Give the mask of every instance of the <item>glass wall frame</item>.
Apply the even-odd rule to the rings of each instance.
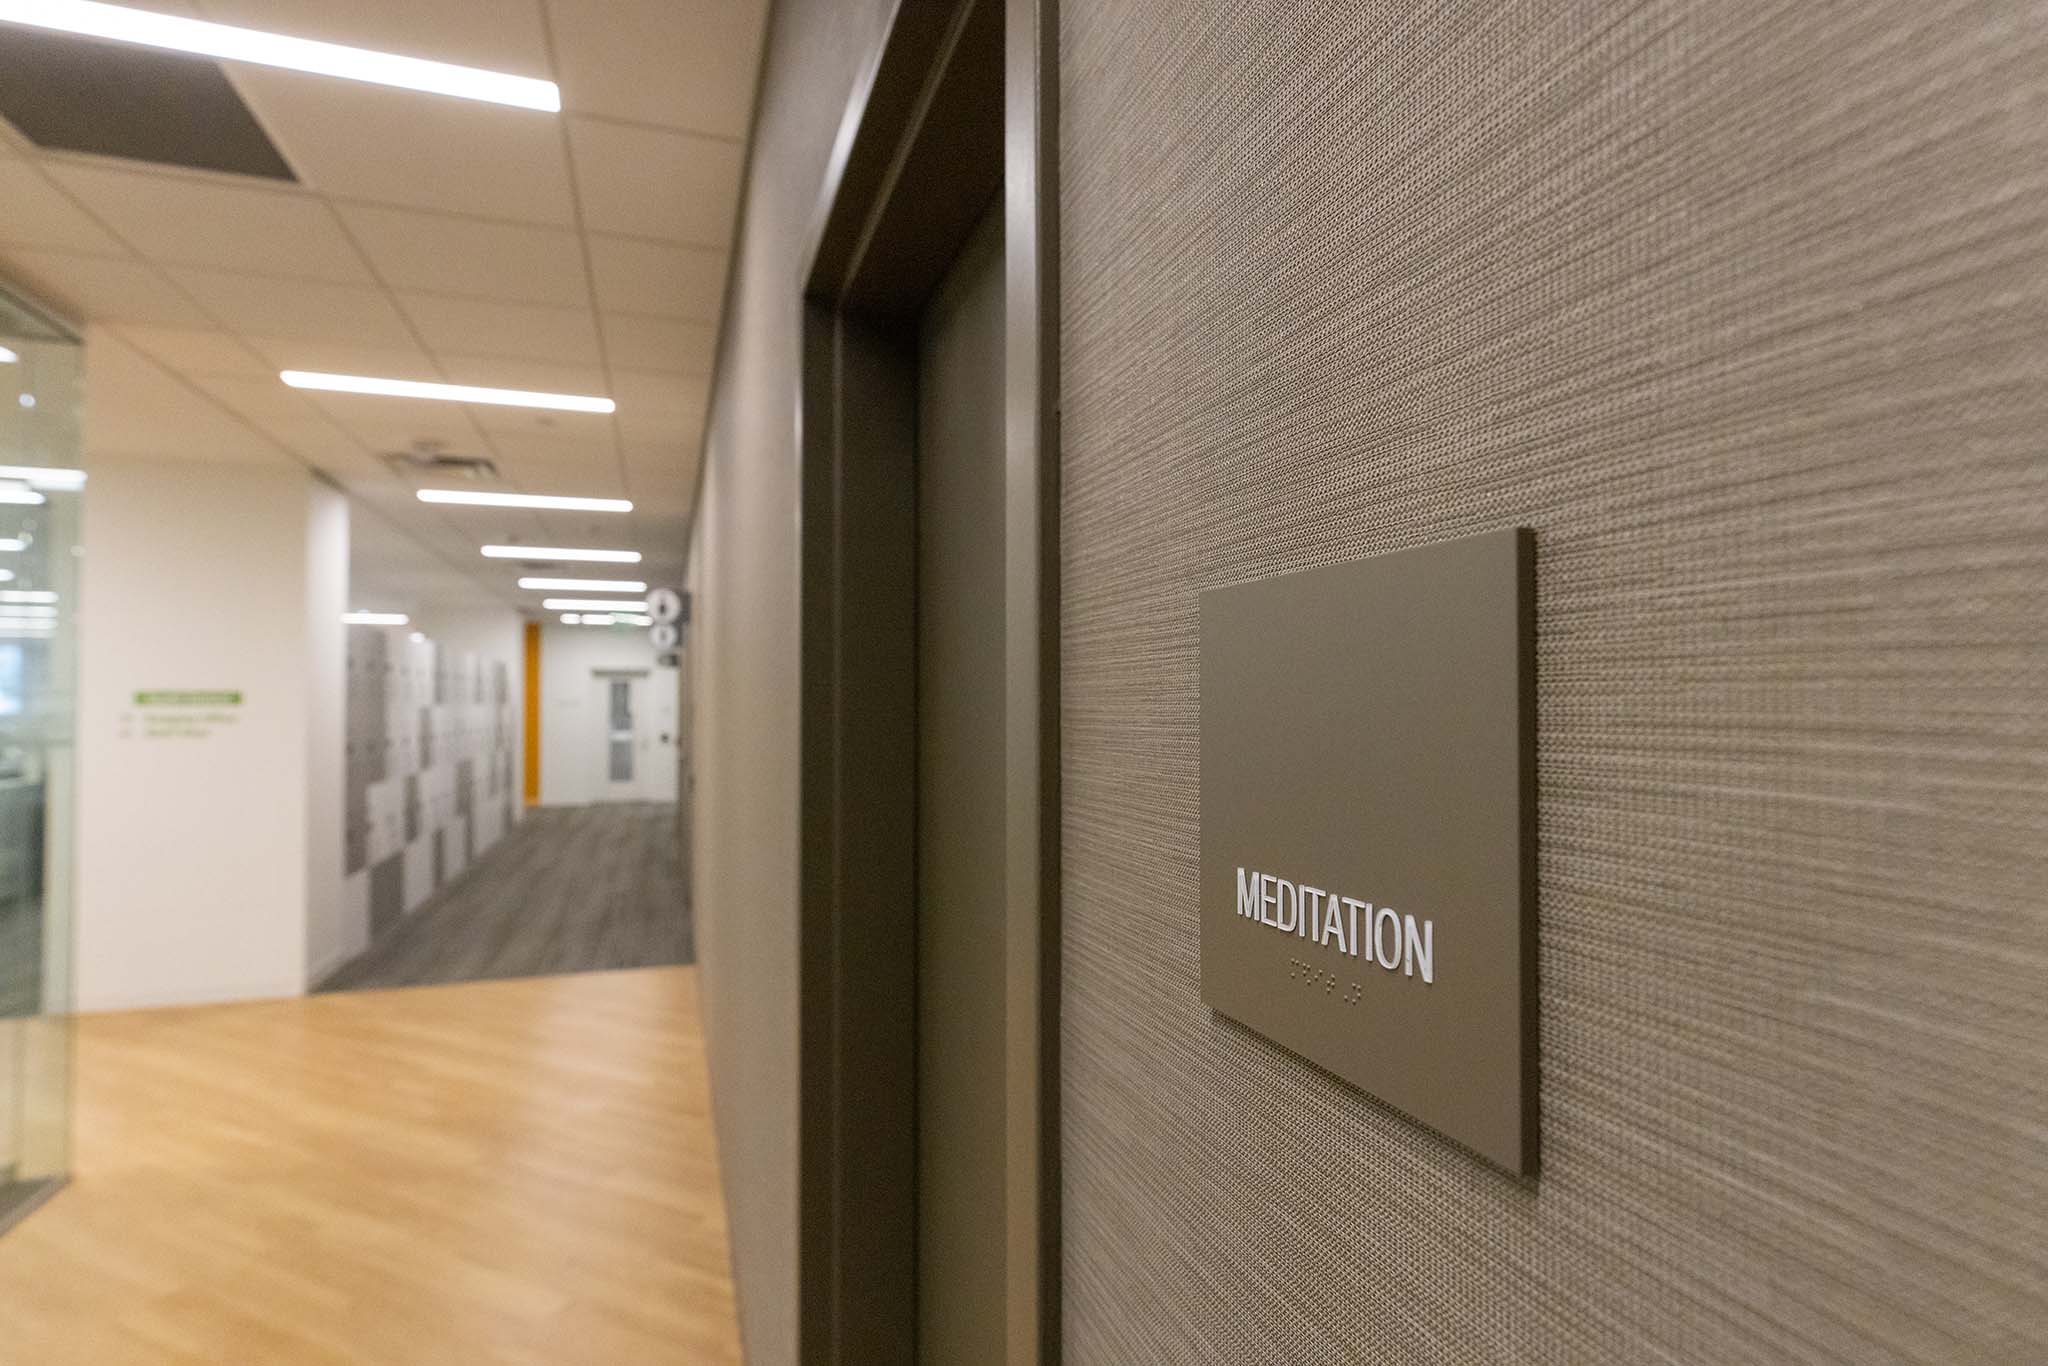
[[[72,1018],[72,859],[81,519],[84,481],[82,435],[83,348],[76,334],[29,302],[0,288],[0,1233],[60,1188],[71,1168],[74,1051]]]

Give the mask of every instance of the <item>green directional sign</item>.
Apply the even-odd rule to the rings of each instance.
[[[134,693],[134,701],[136,706],[201,707],[240,706],[244,695],[238,690],[150,690]]]

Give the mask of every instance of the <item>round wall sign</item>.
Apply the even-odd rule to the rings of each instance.
[[[647,611],[656,623],[673,623],[680,619],[683,611],[683,599],[675,589],[661,588],[649,593],[647,599]]]

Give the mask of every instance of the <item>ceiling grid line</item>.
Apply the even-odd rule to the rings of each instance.
[[[566,119],[558,121],[559,144],[569,187],[572,218],[576,229],[590,315],[595,335],[600,369],[605,381],[607,393],[616,394],[617,387],[604,320],[597,307],[596,279],[585,225],[582,192]],[[625,496],[633,500],[635,492],[615,408],[608,425],[613,458]],[[559,69],[552,12],[548,0],[536,0],[544,49],[551,72]],[[635,510],[627,515],[635,548],[645,552],[639,543],[642,517],[636,501]]]
[[[486,539],[640,546],[648,579],[678,575],[706,408],[707,364],[720,324],[766,0],[364,0],[342,11],[307,0],[200,0],[208,17],[436,59],[553,76],[560,84],[560,114],[473,106],[464,101],[223,63],[230,86],[286,160],[296,181],[38,146],[0,117],[0,171],[20,187],[16,210],[0,223],[0,263],[87,324],[110,324],[122,356],[108,383],[133,385],[120,441],[181,459],[287,459],[336,482],[387,531],[390,556],[422,575],[423,592],[502,598],[504,591],[473,554]],[[377,458],[422,436],[490,456],[511,489],[599,495],[613,479],[637,507],[608,534],[582,514],[522,511],[516,519],[411,502],[408,473]],[[331,400],[285,394],[277,377],[286,368],[611,396],[618,408],[605,416],[561,416],[405,399]]]

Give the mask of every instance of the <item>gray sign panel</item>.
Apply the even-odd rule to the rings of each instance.
[[[1201,600],[1202,995],[1208,1004],[1510,1171],[1533,1174],[1536,1164],[1533,536],[1513,529],[1204,593]]]

